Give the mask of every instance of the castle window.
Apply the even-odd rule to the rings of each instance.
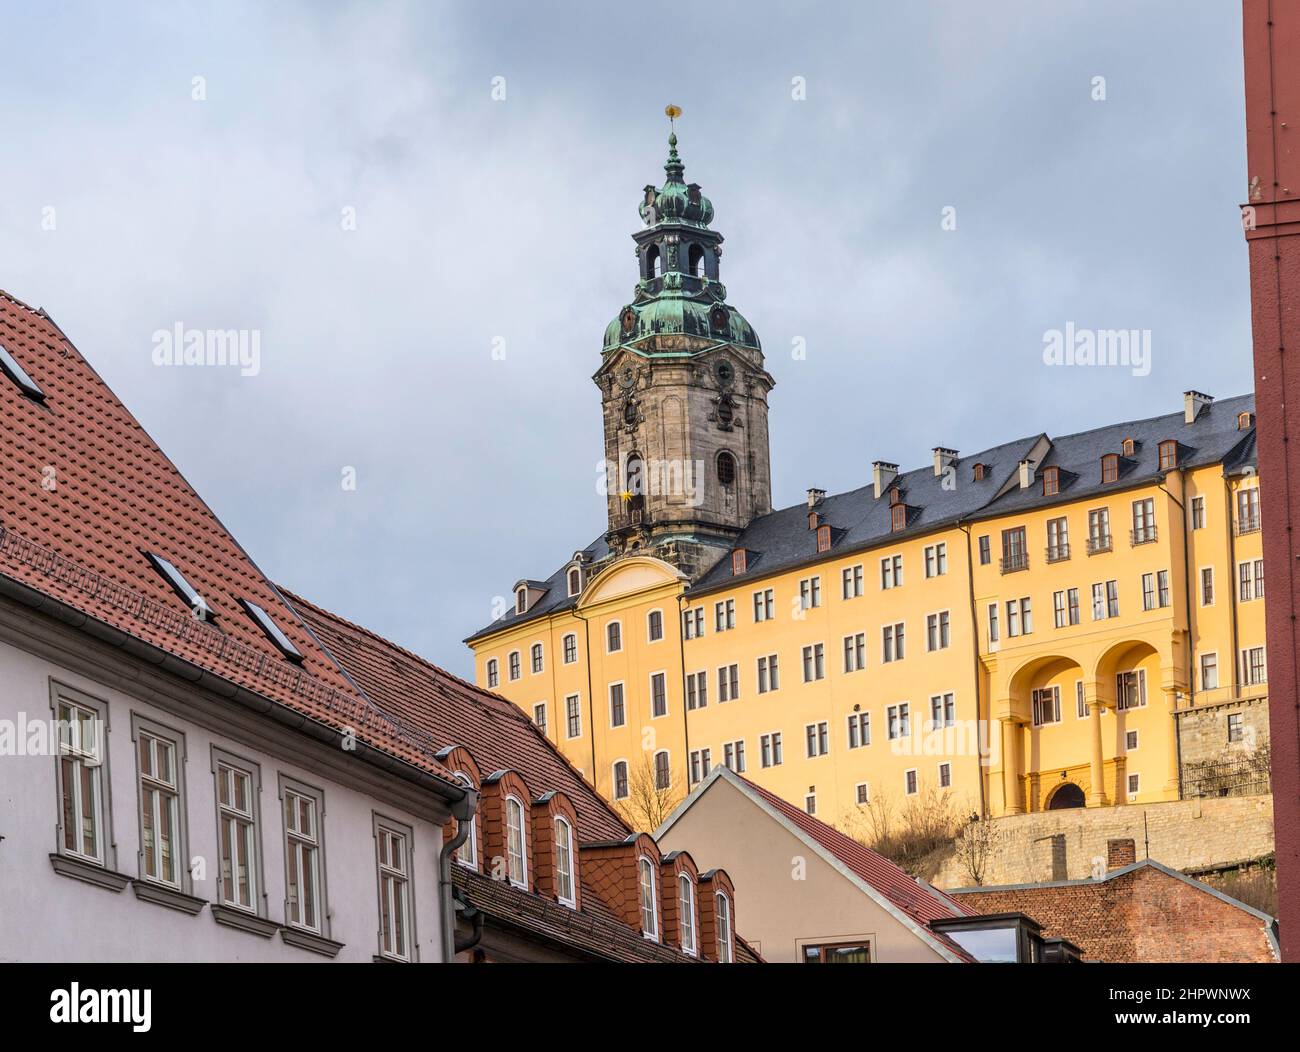
[[[578,595],[581,590],[581,570],[575,567],[571,569],[568,574],[568,595],[571,597]]]
[[[492,658],[487,663],[486,668],[487,686],[490,688],[496,688],[499,683],[499,666],[497,658]]]
[[[809,529],[815,529],[819,526],[820,515],[814,511],[809,513],[808,522]]]
[[[1253,416],[1249,411],[1238,414],[1237,423],[1238,430],[1247,430],[1252,426],[1253,420]]]
[[[1059,468],[1054,466],[1044,469],[1042,481],[1043,483],[1043,494],[1047,496],[1059,494]]]
[[[527,587],[520,587],[516,592],[516,604],[515,608],[516,614],[522,614],[526,612],[527,608]]]
[[[733,576],[740,575],[746,572],[747,558],[747,554],[745,549],[737,549],[732,554],[732,570]]]
[[[1116,481],[1118,477],[1118,463],[1119,457],[1115,454],[1107,454],[1102,457],[1101,472],[1101,479],[1102,483],[1108,483]]]
[[[986,466],[982,463],[976,463],[973,467],[973,481],[980,481],[985,478],[986,470]]]
[[[506,801],[507,821],[507,874],[509,881],[519,887],[527,889],[528,884],[526,850],[526,839],[527,835],[523,805],[515,796],[508,796]]]
[[[661,258],[659,248],[657,244],[651,244],[646,252],[645,259],[645,278],[652,279],[660,276],[661,270]]]
[[[688,254],[688,271],[692,276],[701,277],[704,275],[704,250],[699,244],[691,243]]]
[[[633,498],[640,497],[644,492],[644,462],[638,451],[629,454],[626,464],[625,481],[625,488],[628,493],[632,494]]]
[[[573,841],[572,828],[567,820],[560,818],[555,821],[555,875],[557,898],[560,903],[572,907],[576,907],[575,882],[573,868]]]
[[[891,531],[902,531],[906,526],[907,506],[900,503],[894,505],[891,509]]]
[[[648,939],[658,941],[658,916],[655,883],[655,869],[649,858],[641,857],[638,862],[639,893],[642,933]]]
[[[831,527],[828,525],[821,525],[817,531],[817,550],[819,553],[829,551],[831,547]]]
[[[1130,437],[1126,437],[1122,443],[1122,454],[1125,456],[1133,456],[1135,449],[1135,441]]]
[[[1173,440],[1164,440],[1159,445],[1159,469],[1163,471],[1171,470],[1177,467],[1177,442]]]
[[[737,470],[735,458],[731,453],[724,451],[718,454],[716,461],[717,474],[719,483],[726,488],[733,485],[736,479]]]

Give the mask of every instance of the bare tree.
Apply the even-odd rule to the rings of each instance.
[[[952,791],[931,787],[924,792],[908,797],[900,810],[886,793],[876,794],[868,804],[842,815],[840,826],[845,833],[883,855],[913,875],[927,880],[938,871],[940,849],[949,849],[961,830],[965,809],[959,807]]]
[[[955,843],[956,856],[971,884],[976,886],[984,884],[992,858],[998,849],[1001,832],[995,821],[987,817],[972,816],[971,820],[961,832]]]
[[[653,833],[668,817],[683,798],[683,794],[672,786],[662,787],[659,783],[653,761],[648,754],[644,754],[641,764],[629,767],[628,786],[628,798],[614,802],[615,807],[626,822],[635,830]]]

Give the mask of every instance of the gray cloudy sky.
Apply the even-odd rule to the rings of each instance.
[[[649,8],[639,3],[24,4],[1,2],[0,287],[49,311],[271,577],[465,675],[471,666],[460,639],[489,620],[492,600],[521,576],[544,576],[604,528],[595,465],[602,452],[596,370],[603,329],[632,294],[639,188],[662,179],[668,101],[685,108],[678,132],[688,175],[715,201],[729,297],[760,332],[777,385],[770,402],[775,504],[791,505],[813,484],[836,491],[864,484],[874,458],[918,467],[940,443],[968,451],[1041,430],[1059,433],[1178,409],[1187,386],[1225,397],[1251,387],[1247,264],[1237,207],[1245,195],[1240,9],[1237,2],[723,3]],[[1044,367],[1043,333],[1066,326],[1151,329],[1151,374]],[[152,365],[152,333],[175,326],[261,330],[261,374]],[[956,207],[957,230],[940,229],[943,207]],[[340,487],[344,466],[357,469],[355,493]],[[792,77],[806,78],[806,101],[791,99]],[[1106,101],[1091,100],[1094,76],[1105,76]],[[491,99],[492,78],[505,77],[505,101]],[[192,100],[194,77],[206,78],[206,101]],[[806,340],[807,360],[791,360],[794,339]],[[355,208],[356,230],[342,230],[343,209]]]

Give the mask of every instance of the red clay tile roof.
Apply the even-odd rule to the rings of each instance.
[[[26,396],[7,377],[0,375],[0,413],[7,467],[0,479],[0,574],[223,678],[338,729],[353,728],[358,738],[444,779],[451,775],[420,742],[400,734],[355,690],[236,541],[47,314],[0,292],[0,342],[47,396],[42,403]],[[216,613],[216,628],[199,621],[145,559],[143,551],[155,552],[174,564]],[[285,660],[236,600],[251,599],[271,616],[304,657],[302,668]]]
[[[577,810],[580,842],[624,839],[632,831],[525,713],[507,699],[465,681],[384,638],[282,589],[324,647],[330,651],[354,682],[377,705],[404,724],[430,736],[439,747],[463,746],[471,753],[484,776],[502,768],[518,771],[534,795],[556,790],[566,792]]]
[[[966,915],[967,911],[942,891],[920,884],[898,866],[881,855],[747,779],[740,779],[764,800],[861,878],[881,893],[895,906],[923,925],[932,920]]]

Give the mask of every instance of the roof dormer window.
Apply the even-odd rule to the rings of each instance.
[[[561,904],[574,908],[577,903],[575,889],[576,884],[573,863],[574,855],[572,826],[565,818],[556,818],[554,823],[555,843],[555,881],[557,899]]]
[[[526,839],[527,835],[526,821],[523,803],[513,795],[507,797],[506,804],[507,832],[507,875],[510,882],[518,887],[527,889],[528,885]]]
[[[520,615],[526,613],[528,605],[528,590],[526,586],[521,585],[516,590],[515,614]]]
[[[981,481],[985,478],[987,469],[985,464],[978,462],[973,465],[973,481]]]
[[[579,595],[582,585],[582,573],[580,567],[572,567],[568,572],[568,596],[573,597]]]
[[[817,529],[819,525],[820,517],[816,511],[810,511],[808,515],[808,527],[810,530]]]
[[[747,553],[745,549],[736,549],[732,554],[732,572],[733,576],[737,576],[746,572],[747,560]]]
[[[907,506],[900,503],[896,503],[891,508],[891,530],[895,532],[901,531],[906,527],[907,513]]]
[[[1048,496],[1059,494],[1060,486],[1059,467],[1052,466],[1044,469],[1042,475],[1042,479],[1043,495]]]
[[[1160,443],[1158,448],[1159,456],[1159,470],[1164,471],[1174,470],[1177,466],[1178,455],[1177,457],[1178,444],[1176,440],[1165,440]]]
[[[1118,478],[1119,470],[1119,455],[1113,454],[1105,454],[1101,459],[1101,480],[1103,484],[1115,482]]]
[[[830,551],[832,541],[831,528],[829,525],[820,525],[817,530],[817,551],[820,553]]]
[[[727,895],[719,890],[716,894],[715,903],[715,923],[717,962],[722,963],[732,963],[734,959],[734,945],[731,920],[730,901]]]
[[[1123,438],[1121,451],[1124,456],[1129,457],[1133,456],[1135,449],[1135,443],[1134,439],[1130,437]]]
[[[638,859],[639,898],[642,932],[645,938],[655,941],[659,940],[658,914],[656,892],[655,867],[649,858],[642,856]]]
[[[1247,430],[1253,425],[1253,414],[1248,411],[1244,411],[1238,414],[1237,421],[1237,426],[1238,430]]]

